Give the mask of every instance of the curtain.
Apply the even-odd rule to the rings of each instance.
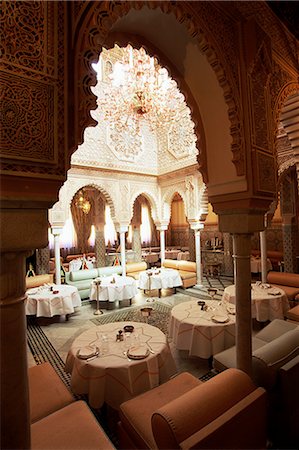
[[[89,249],[89,245],[88,241],[91,231],[91,227],[94,221],[94,206],[93,199],[89,197],[85,192],[84,194],[86,199],[90,201],[91,205],[89,213],[85,214],[81,209],[76,206],[76,196],[71,205],[71,211],[74,227],[77,235],[77,239],[78,251],[81,253],[87,253]]]

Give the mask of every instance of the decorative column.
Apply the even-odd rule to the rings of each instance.
[[[233,252],[232,238],[230,234],[228,233],[223,233],[223,237],[224,255],[224,261],[223,259],[224,265],[224,274],[228,276],[233,276],[234,274],[234,264],[232,256]]]
[[[128,226],[127,225],[125,226],[120,226],[118,230],[119,234],[120,232],[120,237],[121,255],[121,260],[122,272],[122,276],[126,276],[126,255],[125,238],[125,234],[128,230]]]
[[[235,277],[236,311],[236,335],[237,357],[237,367],[251,376],[252,366],[251,360],[252,356],[252,343],[251,338],[252,326],[251,303],[251,271],[250,267],[251,249],[251,234],[233,234],[234,246],[234,250],[235,252],[233,256],[235,264]]]
[[[48,246],[46,247],[41,249],[37,249],[36,252],[36,274],[49,274],[49,270],[50,250]]]
[[[196,259],[195,242],[195,232],[190,226],[189,228],[189,240],[188,238],[189,247],[190,261],[195,261]]]
[[[165,232],[167,229],[168,225],[164,225],[161,224],[157,225],[157,230],[160,231],[160,250],[161,268],[163,265],[163,263],[165,259]]]
[[[297,183],[295,170],[294,169],[289,172],[289,176],[284,176],[281,188],[281,197],[280,195],[281,203],[282,226],[283,242],[284,264],[284,271],[295,273],[297,270],[297,263],[296,258],[299,247],[299,239],[298,220],[297,216],[298,210],[297,200],[298,196],[297,191]]]
[[[199,222],[194,222],[196,223],[190,223],[191,229],[193,229],[195,234],[195,256],[196,264],[197,278],[197,282],[196,287],[201,287],[202,285],[202,270],[201,255],[201,251],[200,230],[204,229],[204,224]]]
[[[262,283],[266,283],[267,281],[267,255],[266,236],[266,230],[264,230],[260,232],[260,239],[261,259],[261,279]]]
[[[132,225],[132,250],[134,251],[135,255],[135,261],[137,262],[141,262],[142,260],[142,248],[141,244],[140,225]]]
[[[106,254],[105,246],[104,225],[105,224],[100,224],[96,226],[95,233],[95,249],[96,267],[105,267],[106,265],[105,252]]]
[[[55,283],[57,284],[61,284],[61,272],[60,274],[61,269],[60,250],[60,246],[59,237],[62,231],[62,228],[53,226],[52,228],[51,226],[51,232],[54,236],[54,246],[55,266]]]
[[[1,251],[0,277],[1,281],[0,300],[0,338],[1,342],[0,351],[0,389],[1,405],[0,418],[1,422],[0,429],[1,448],[8,450],[23,449],[30,449],[30,417],[29,400],[26,325],[26,320],[24,303],[26,298],[25,289],[25,281],[26,259],[34,249],[46,247],[48,240],[48,223],[47,210],[35,209],[21,209],[17,208],[11,209],[1,209],[0,219]]]
[[[95,239],[95,249],[96,267],[102,267],[106,266],[106,260],[105,256],[106,252],[105,239],[104,229],[105,225],[105,213],[106,203],[103,198],[101,192],[95,193],[94,210]]]

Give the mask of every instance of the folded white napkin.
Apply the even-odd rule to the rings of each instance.
[[[277,288],[273,288],[275,287],[272,288],[267,290],[267,293],[271,295],[278,295],[282,292]]]
[[[78,350],[77,355],[79,358],[86,359],[94,356],[98,354],[99,349],[94,347],[86,346],[87,347],[83,347]]]

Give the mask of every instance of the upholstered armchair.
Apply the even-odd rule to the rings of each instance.
[[[187,372],[182,373],[165,383],[122,404],[120,408],[119,436],[121,449],[189,449],[193,448],[214,449],[218,448],[225,449],[253,449],[266,448],[266,396],[264,388],[257,388],[248,375],[237,369],[229,369],[203,383]]]

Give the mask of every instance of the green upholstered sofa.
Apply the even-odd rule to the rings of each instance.
[[[112,275],[117,274],[122,274],[122,267],[119,265],[117,266],[102,267],[88,270],[82,270],[70,272],[65,272],[65,280],[66,284],[72,285],[78,288],[80,296],[82,300],[90,298],[90,290],[93,279],[99,277],[103,277]]]

